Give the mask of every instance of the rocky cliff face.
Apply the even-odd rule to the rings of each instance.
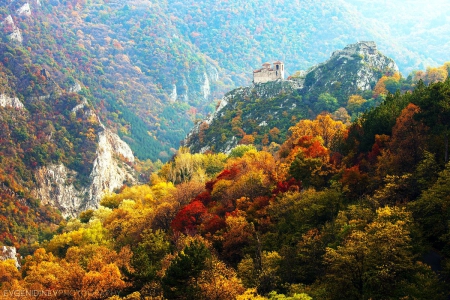
[[[180,102],[185,102],[191,104],[209,103],[211,100],[213,86],[219,79],[219,70],[212,64],[206,61],[205,65],[200,66],[186,74],[180,74],[181,76],[177,79],[172,79],[176,82],[169,86],[167,92],[169,99],[173,102],[179,101]]]
[[[1,248],[0,246],[0,260],[7,260],[11,259],[15,261],[15,264],[17,268],[20,268],[20,265],[17,258],[17,252],[15,247],[6,246],[2,246]]]
[[[73,216],[84,210],[91,208],[97,208],[98,204],[105,193],[122,187],[125,182],[130,183],[135,183],[135,173],[132,167],[135,159],[132,151],[128,145],[109,129],[102,125],[86,99],[72,94],[73,98],[78,99],[69,105],[70,99],[69,95],[60,94],[44,95],[26,99],[23,104],[18,97],[11,97],[6,94],[0,94],[0,121],[3,130],[0,134],[0,151],[3,157],[0,162],[12,164],[11,168],[22,171],[14,172],[1,180],[16,180],[14,192],[21,191],[22,196],[31,191],[31,197],[39,199],[43,203],[60,209],[64,217]],[[66,153],[59,156],[68,155],[75,157],[79,151],[89,152],[89,159],[82,160],[87,167],[75,169],[77,165],[71,164],[71,159],[56,159],[51,153]],[[51,111],[63,98],[66,102],[65,107],[59,111]],[[64,138],[60,134],[68,131],[79,134],[76,136],[68,135]],[[91,122],[89,130],[82,127],[83,122]],[[61,152],[76,147],[75,153]],[[73,116],[71,120],[64,120],[65,115]],[[49,116],[53,116],[48,121],[45,117],[45,112]],[[48,124],[40,128],[37,123]],[[42,152],[36,156],[35,149]],[[74,147],[77,138],[80,144]],[[86,137],[87,133],[93,133],[91,137]],[[39,163],[31,164],[40,158]],[[83,138],[92,142],[87,143]],[[47,111],[44,104],[48,104]],[[35,111],[40,104],[40,109]],[[8,183],[6,187],[12,185]],[[18,186],[23,183],[23,187]]]
[[[399,72],[398,66],[392,59],[385,56],[378,51],[375,43],[370,41],[368,42],[361,42],[349,45],[343,49],[333,52],[329,60],[314,67],[308,70],[304,78],[305,92],[322,92],[333,85],[335,89],[339,89],[343,94],[356,94],[362,91],[372,90],[382,74]]]
[[[28,2],[24,3],[19,9],[18,8],[16,12],[19,16],[22,15],[28,17],[32,16],[31,15],[31,8]]]
[[[227,152],[240,143],[252,143],[259,145],[281,141],[288,131],[289,127],[304,118],[314,118],[319,113],[324,110],[323,105],[317,105],[322,95],[335,99],[336,103],[328,108],[330,113],[338,108],[346,106],[350,95],[371,91],[381,77],[385,74],[392,74],[399,71],[394,61],[379,52],[374,42],[360,42],[348,46],[341,50],[335,51],[327,61],[311,68],[307,71],[300,71],[286,81],[276,81],[239,88],[226,94],[213,114],[202,122],[198,123],[187,136],[184,142],[193,152],[204,152],[208,150]]]
[[[10,40],[15,41],[22,43],[23,39],[20,29],[16,26],[13,19],[11,15],[8,15],[0,24],[0,28],[6,33]]]
[[[92,171],[89,177],[90,183],[88,186],[80,188],[73,183],[78,173],[61,164],[44,166],[37,170],[35,174],[37,185],[34,191],[34,195],[41,200],[43,204],[49,204],[60,209],[64,217],[75,216],[83,210],[97,208],[101,199],[106,193],[122,187],[125,182],[129,182],[133,183],[135,179],[131,165],[134,161],[134,157],[130,147],[115,134],[105,128],[99,134],[99,139],[97,152]]]
[[[22,102],[16,97],[10,97],[4,94],[0,94],[0,106],[3,107],[11,107],[19,109],[24,109],[24,106]]]
[[[76,115],[81,115],[85,118],[95,118],[100,124],[100,129],[97,134],[98,143],[96,153],[92,165],[92,170],[89,175],[88,180],[88,184],[83,185],[77,182],[78,173],[63,164],[49,164],[39,168],[35,171],[36,186],[33,191],[34,197],[40,199],[42,203],[50,205],[59,209],[64,217],[71,217],[76,216],[81,212],[88,209],[94,209],[98,208],[99,202],[106,193],[111,192],[123,186],[124,183],[134,183],[136,179],[135,173],[132,167],[135,159],[132,151],[128,144],[123,141],[120,137],[102,124],[87,101],[84,97],[81,102],[73,107],[70,111]],[[50,101],[52,95],[44,95],[30,100]],[[76,92],[82,90],[80,85],[77,81],[69,91]],[[15,102],[10,99],[9,102],[16,103],[19,99]]]

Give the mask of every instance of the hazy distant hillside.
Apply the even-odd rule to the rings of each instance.
[[[414,58],[413,52],[417,54],[420,60],[401,62],[403,70],[418,67],[422,69],[430,65],[434,65],[441,64],[449,60],[448,54],[450,50],[450,45],[449,41],[450,33],[450,27],[448,26],[450,19],[450,2],[439,0],[421,1],[417,0],[407,1],[390,1],[386,0],[378,1],[350,0],[345,1],[354,6],[364,18],[372,19],[377,25],[373,27],[374,31],[382,29],[385,35],[389,35],[390,39],[386,41],[379,40],[378,43],[386,46],[385,52],[393,56],[397,61],[401,60],[396,55],[394,51],[399,51],[401,47],[406,48],[410,59]]]
[[[310,1],[280,1],[246,0],[222,1],[200,0],[192,4],[181,1],[173,1],[169,7],[177,25],[187,37],[205,53],[219,61],[220,65],[239,74],[245,75],[245,71],[266,61],[276,59],[285,60],[288,72],[307,68],[327,58],[336,49],[361,40],[375,40],[382,51],[395,60],[404,74],[414,69],[429,64],[441,64],[447,60],[444,53],[448,53],[450,46],[446,44],[450,35],[448,28],[444,27],[446,18],[444,14],[436,20],[437,15],[426,12],[441,10],[427,5],[418,5],[413,9],[403,4],[395,4],[385,1],[366,5],[367,1]],[[442,12],[448,11],[448,5],[444,5]],[[428,51],[435,48],[440,51]]]

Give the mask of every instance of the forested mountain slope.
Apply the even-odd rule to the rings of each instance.
[[[170,148],[178,145],[190,126],[197,110],[201,111],[212,99],[214,90],[213,83],[218,80],[219,74],[214,62],[200,53],[188,42],[175,38],[177,29],[166,25],[169,18],[157,4],[153,5],[149,2],[124,3],[120,2],[96,3],[61,2],[57,1],[44,2],[4,1],[0,15],[2,22],[2,59],[5,67],[11,69],[23,67],[16,54],[16,50],[30,58],[30,66],[40,70],[45,68],[59,86],[66,91],[76,89],[92,104],[102,121],[125,139],[140,158],[167,159],[170,154]],[[29,71],[22,73],[23,81],[14,91],[23,95],[45,96],[42,91],[27,91]],[[20,10],[24,6],[29,8],[26,13]],[[167,37],[174,38],[173,44]]]
[[[362,40],[375,40],[384,53],[395,60],[403,73],[408,73],[414,69],[422,69],[427,66],[444,63],[447,59],[446,54],[450,49],[447,42],[450,35],[446,22],[450,5],[437,0],[426,4],[419,3],[415,4],[387,1],[372,2],[345,0],[305,1],[247,0],[221,1],[201,0],[189,4],[182,1],[169,1],[169,10],[175,17],[175,23],[187,37],[205,53],[229,70],[244,75],[246,70],[254,68],[264,62],[279,59],[285,62],[288,72],[306,69],[328,58],[331,52],[344,46]]]
[[[329,114],[322,114],[313,120],[301,120],[293,126],[277,152],[257,151],[254,146],[240,145],[227,154],[220,153],[192,154],[185,148],[180,149],[172,161],[165,164],[159,172],[152,175],[150,183],[126,188],[103,199],[98,210],[86,210],[79,217],[62,224],[58,233],[33,247],[34,253],[23,260],[20,273],[12,260],[0,261],[3,281],[1,291],[36,289],[55,292],[50,299],[58,299],[61,290],[65,297],[89,299],[107,298],[111,300],[140,298],[246,300],[343,299],[447,299],[449,295],[450,269],[450,209],[448,205],[450,190],[450,165],[448,161],[450,84],[448,80],[427,85],[419,81],[412,92],[388,94],[379,106],[375,107],[347,126],[341,122],[332,120]],[[78,298],[78,290],[85,292]]]

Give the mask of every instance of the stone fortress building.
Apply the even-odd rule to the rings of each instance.
[[[253,83],[265,83],[271,81],[275,81],[279,79],[284,80],[284,63],[280,61],[277,61],[273,63],[273,68],[272,68],[270,63],[264,63],[262,68],[257,70],[253,70]]]

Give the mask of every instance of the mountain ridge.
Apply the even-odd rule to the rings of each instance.
[[[379,52],[374,42],[361,42],[349,45],[342,50],[335,51],[327,61],[290,77],[286,80],[279,80],[266,83],[259,83],[246,87],[238,88],[226,94],[219,104],[215,112],[208,118],[198,123],[185,139],[184,144],[194,152],[204,152],[208,150],[223,152],[228,152],[239,143],[254,143],[260,146],[283,140],[290,126],[294,125],[299,119],[312,119],[322,111],[335,112],[338,108],[347,106],[349,96],[371,92],[381,77],[385,75],[398,73],[398,68],[394,61]],[[373,106],[376,100],[371,100]]]

